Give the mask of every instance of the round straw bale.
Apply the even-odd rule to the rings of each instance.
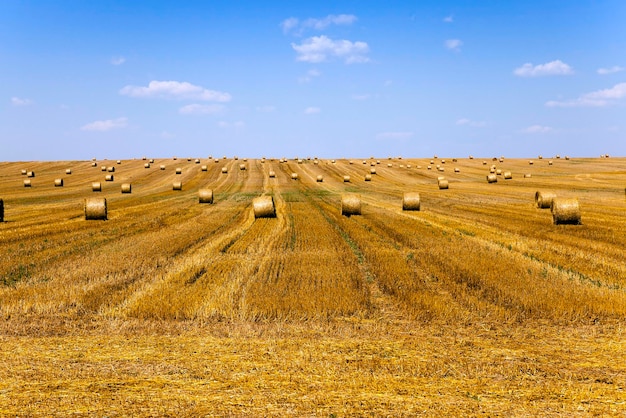
[[[500,169],[496,169],[496,175],[502,175],[502,170]]]
[[[388,167],[393,167],[393,164],[392,163],[388,163],[387,166]]]
[[[430,166],[429,164],[427,167],[428,170],[431,170],[432,168],[431,164]]]
[[[435,164],[434,160],[430,160],[430,164],[432,165]]]
[[[215,163],[219,163],[220,160],[217,158],[215,159],[214,160]]]
[[[151,167],[150,163],[145,163],[144,165],[144,169],[145,168],[147,169]]]
[[[344,175],[343,178],[343,182],[350,182],[350,176],[348,175]]]
[[[27,173],[27,177],[31,178],[35,177],[35,172],[33,171],[28,171]]]
[[[438,169],[438,171],[443,172],[445,172],[445,168],[440,166]]]
[[[149,163],[153,164],[155,160],[154,159],[150,159],[149,162]]]
[[[370,170],[370,174],[375,175],[376,173],[376,168],[371,168]]]
[[[509,171],[505,171],[503,174],[503,176],[505,180],[512,179],[512,173]]]
[[[371,181],[372,177],[371,174],[366,174],[364,180],[367,181]]]
[[[490,174],[486,176],[487,182],[490,183],[496,183],[497,181],[497,177],[494,173],[490,173]]]
[[[54,182],[54,186],[57,187],[63,187],[63,179],[55,179]]]
[[[298,174],[294,172],[294,173],[291,174],[291,179],[294,180],[298,180]]]
[[[534,161],[533,160],[529,160],[529,165],[533,165],[534,163]]]
[[[544,209],[551,208],[552,202],[556,197],[556,193],[548,191],[537,191],[535,194],[535,201],[537,208]]]
[[[323,182],[323,177],[322,175],[319,175],[316,177],[316,181],[319,182]]]
[[[116,162],[117,164],[121,164],[121,160],[117,160]]]
[[[108,166],[108,172],[115,172],[115,168],[114,166],[110,166],[109,168]]]
[[[21,173],[22,175],[26,175],[27,174],[27,170],[23,169],[22,168]]]
[[[95,192],[100,192],[102,190],[101,183],[99,182],[92,182],[92,191]]]
[[[438,176],[437,179],[438,181],[443,180],[446,178],[443,176]]]
[[[238,160],[238,156],[234,156],[234,160]]]
[[[228,171],[227,167],[222,167],[221,171],[223,174],[227,174],[228,172]]]
[[[84,211],[86,220],[107,220],[107,202],[105,198],[87,198],[85,200]]]
[[[101,170],[102,172],[106,172],[107,171],[107,167],[105,166],[101,166]]]
[[[456,162],[454,163],[458,162],[458,159],[457,158],[453,158],[452,161],[452,162]]]
[[[490,173],[494,174],[496,173],[496,169],[495,167],[491,167],[490,169]]]
[[[143,155],[142,160],[147,160],[147,158],[148,157],[144,156]]]
[[[314,160],[314,164],[317,165],[319,164],[319,160]]]
[[[105,181],[114,181],[114,175],[106,175],[105,177]]]
[[[412,165],[408,164],[406,166],[407,170],[408,169],[412,168]]]
[[[195,159],[195,164],[199,164],[200,163],[200,159]]]
[[[400,163],[399,168],[404,168],[405,167],[402,163],[401,165]]]
[[[570,160],[570,157],[569,156],[565,156],[565,160]]]
[[[553,222],[555,225],[562,224],[573,224],[577,225],[581,224],[581,217],[578,200],[575,198],[560,198],[556,197],[552,200],[551,211],[553,218]]]
[[[403,210],[420,211],[420,196],[418,192],[405,192],[403,196],[402,207]]]
[[[182,189],[182,182],[178,181],[180,182],[174,182],[173,185],[173,190],[177,191],[181,191]]]
[[[30,179],[25,179],[23,183],[24,183],[24,187],[30,187],[32,186],[31,181]]]
[[[460,169],[457,167],[455,167],[454,170],[455,173],[460,173]]]
[[[558,153],[555,157],[556,159],[560,159],[561,158],[559,154]]]
[[[473,155],[469,155],[469,159],[472,160],[474,159]]]
[[[132,185],[129,183],[123,183],[121,186],[121,193],[126,194],[132,193]]]
[[[448,180],[444,179],[440,180],[438,180],[438,186],[440,190],[443,189],[448,189],[449,187],[449,185]]]
[[[92,162],[91,165],[93,167],[97,167],[97,163],[96,162]]]
[[[202,165],[201,167],[201,171],[205,172],[208,171],[208,167],[206,165]]]
[[[359,195],[353,194],[345,194],[341,196],[341,214],[346,216],[357,215],[361,215],[361,200]]]
[[[175,173],[175,174],[179,175],[182,174],[182,168],[176,168]]]
[[[212,204],[213,202],[213,190],[211,189],[200,189],[198,193],[199,193],[199,203],[207,203]]]
[[[66,169],[65,172],[67,175],[71,175],[72,174],[72,170],[70,169]]]
[[[248,158],[243,158],[242,160],[243,162],[247,162],[248,160]]]
[[[255,218],[272,218],[276,217],[274,202],[272,196],[267,195],[265,196],[261,196],[253,199],[253,210]]]
[[[542,159],[543,158],[542,155],[538,155],[538,159]]]
[[[524,178],[530,178],[532,177],[530,173],[526,173],[525,175],[524,173]]]
[[[239,169],[243,171],[246,170],[246,165],[244,164],[240,164],[239,167]]]
[[[275,178],[276,175],[274,171],[272,170],[270,170],[269,173],[269,177],[271,178]]]
[[[160,170],[165,170],[166,168],[166,166],[164,165],[160,165]]]
[[[446,162],[445,158],[444,160],[443,158],[441,161],[441,164],[445,164]]]
[[[553,165],[553,161],[551,160],[549,160],[548,163],[548,165]]]
[[[173,156],[172,160],[173,158],[173,160],[177,160],[177,156]]]

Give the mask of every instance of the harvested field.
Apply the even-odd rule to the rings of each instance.
[[[433,187],[440,173],[425,167],[443,162],[436,158],[393,158],[377,166],[375,181],[344,181],[345,175],[358,180],[370,173],[370,164],[350,164],[350,160],[306,160],[248,159],[242,171],[237,160],[177,160],[177,170],[144,169],[144,160],[80,161],[0,163],[0,198],[5,207],[0,227],[0,416],[54,415],[145,416],[199,415],[220,416],[620,416],[626,407],[626,257],[626,198],[626,158],[574,158],[529,164],[528,159],[507,158],[497,166],[513,175],[509,180],[487,184],[488,167],[478,158],[458,158],[446,192]],[[551,212],[537,208],[535,192],[546,190],[579,203],[581,224],[554,224]],[[107,221],[85,221],[84,202],[95,195],[107,201]],[[276,217],[254,217],[253,199],[271,195]],[[360,216],[342,216],[341,203],[343,195],[360,196]],[[417,194],[419,210],[402,210],[405,191]],[[116,165],[115,182],[104,182],[100,166]],[[198,205],[199,190],[212,189],[213,204]],[[23,166],[38,174],[24,188]],[[53,183],[68,170],[72,171],[62,188]],[[132,194],[120,194],[120,184],[132,184]],[[101,181],[101,192],[94,193],[90,185]],[[183,182],[182,190],[172,191],[173,182]],[[154,159],[156,166],[166,165],[169,159]]]

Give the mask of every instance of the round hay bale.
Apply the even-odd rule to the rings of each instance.
[[[566,155],[565,158],[565,160],[570,160],[570,157]]]
[[[109,168],[108,166],[108,172],[115,172],[115,168],[114,166],[110,166]]]
[[[316,177],[316,181],[319,182],[323,182],[323,177],[322,175],[319,175]]]
[[[319,160],[314,160],[313,164],[314,162],[314,165],[318,165],[319,164]]]
[[[455,168],[454,169],[455,174],[456,173],[460,173],[460,169],[457,167]]]
[[[487,161],[482,161],[482,165],[487,165]]]
[[[97,163],[96,162],[92,162],[91,165],[93,167],[97,167]]]
[[[176,191],[182,191],[182,182],[178,181],[180,182],[174,182],[173,185],[173,190]]]
[[[177,156],[173,156],[173,158],[172,158],[174,161],[177,160]]]
[[[149,162],[151,164],[153,164],[155,160],[154,159],[150,159]]]
[[[223,174],[227,174],[228,172],[228,171],[227,167],[222,167],[221,171]]]
[[[271,178],[275,178],[276,175],[274,171],[272,170],[270,170],[269,173],[269,177]]]
[[[106,172],[107,171],[107,167],[105,166],[101,166],[101,170],[102,172]]]
[[[200,164],[200,159],[195,159],[195,164]]]
[[[164,165],[160,165],[160,170],[165,170],[166,168],[166,166]]]
[[[442,180],[438,180],[438,186],[440,190],[447,189],[449,188],[449,184],[448,180],[444,179],[440,179]]]
[[[444,160],[443,158],[441,161],[441,164],[445,164],[446,162],[445,158]]]
[[[245,164],[240,164],[239,167],[240,170],[245,171],[246,169],[246,168]]]
[[[490,174],[486,176],[487,182],[490,183],[496,183],[497,181],[497,177],[494,173],[490,173]]]
[[[387,166],[388,167],[390,168],[394,166],[393,165],[392,163],[388,163]]]
[[[198,193],[199,197],[199,203],[205,203],[212,204],[213,202],[213,190],[211,189],[200,189]]]
[[[544,209],[551,208],[552,202],[556,197],[556,193],[548,191],[537,191],[535,194],[535,201],[537,208]]]
[[[28,171],[27,173],[27,177],[31,178],[35,177],[35,172],[33,171]]]
[[[253,199],[253,210],[255,218],[272,218],[276,217],[274,202],[272,196],[267,195],[265,196],[261,196]]]
[[[538,159],[542,159],[543,158],[542,155],[538,155]]]
[[[553,218],[553,222],[555,225],[564,224],[573,224],[577,225],[581,224],[581,217],[578,200],[575,198],[558,198],[556,197],[552,200],[551,211]]]
[[[72,170],[70,169],[66,169],[65,171],[66,175],[70,175],[72,174]]]
[[[370,174],[375,175],[376,173],[376,168],[371,168],[370,170]]]
[[[145,169],[147,169],[151,167],[150,163],[145,163],[144,166]]]
[[[54,182],[54,186],[57,187],[63,187],[64,181],[63,183],[63,179],[55,179]]]
[[[0,199],[0,222],[4,222],[4,204],[3,199]]]
[[[495,167],[491,167],[490,169],[490,173],[494,174],[496,173],[496,169]]]
[[[116,162],[117,164],[121,164],[121,160],[117,160]]]
[[[407,170],[408,169],[412,168],[412,165],[408,164],[406,166]]]
[[[427,167],[427,170],[431,170],[432,168],[431,164],[430,166],[429,164]]]
[[[534,163],[534,161],[533,160],[529,160],[529,165],[533,165]]]
[[[438,171],[443,172],[445,172],[445,168],[440,166],[439,168],[438,166]]]
[[[548,165],[553,165],[553,161],[551,160],[549,160],[548,163]]]
[[[206,165],[202,165],[201,167],[201,171],[205,172],[208,171],[208,167]]]
[[[350,182],[350,176],[348,175],[344,175],[343,178],[343,182]]]
[[[25,179],[23,183],[24,185],[24,187],[31,187],[32,185],[31,180],[29,179]]]
[[[105,198],[87,198],[85,200],[84,211],[86,220],[107,220],[107,202]]]
[[[21,173],[22,175],[26,175],[27,174],[27,170],[23,169],[22,168]]]
[[[496,175],[502,175],[502,173],[503,173],[501,169],[496,169]]]
[[[505,171],[503,174],[504,179],[507,180],[512,179],[512,173],[509,171]]]
[[[105,181],[112,181],[110,182],[114,181],[114,176],[112,175],[106,175],[105,177]]]
[[[361,200],[359,195],[353,194],[345,194],[341,196],[341,214],[345,216],[360,215],[361,213]]]
[[[215,159],[214,160],[215,163],[219,163],[220,160],[217,158]]]
[[[524,173],[524,178],[530,178],[532,177],[530,173],[526,173],[525,175]]]
[[[238,160],[238,156],[234,156],[234,160]]]
[[[367,181],[371,181],[372,179],[372,178],[371,174],[366,174],[364,180]]]
[[[405,192],[403,196],[402,206],[402,210],[411,211],[420,211],[420,196],[418,192]]]
[[[142,160],[146,161],[144,160],[147,160],[147,158],[148,157],[144,156],[143,155]]]
[[[132,185],[129,183],[123,183],[121,186],[121,193],[125,194],[129,194],[132,193]]]
[[[291,174],[291,179],[294,180],[298,180],[298,174],[294,172],[294,173]]]
[[[182,174],[182,168],[176,168],[175,173],[175,174],[179,175]]]
[[[473,155],[469,155],[469,159],[472,160],[474,159]]]
[[[100,192],[102,189],[101,183],[99,182],[92,182],[92,191],[95,192]]]

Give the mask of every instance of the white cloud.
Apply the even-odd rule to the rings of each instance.
[[[321,112],[321,109],[317,107],[307,107],[304,111],[305,114],[317,114]]]
[[[260,106],[256,107],[256,111],[264,113],[270,113],[275,111],[276,109],[276,107],[272,105],[267,105],[263,106]]]
[[[12,97],[11,100],[11,104],[14,106],[27,106],[32,104],[32,101],[29,99],[25,99],[16,97]]]
[[[151,81],[147,87],[127,85],[118,92],[122,95],[138,98],[157,98],[180,99],[209,101],[226,102],[231,101],[231,95],[228,93],[205,89],[204,87],[194,85],[188,82],[168,81]]]
[[[559,60],[555,60],[547,63],[533,66],[533,63],[526,63],[520,67],[515,69],[513,72],[516,76],[525,77],[533,77],[557,75],[569,75],[574,73],[573,69],[567,64]]]
[[[401,132],[397,131],[399,132],[384,132],[377,134],[377,138],[379,139],[400,140],[405,140],[410,138],[415,134],[412,132]]]
[[[86,124],[79,129],[86,131],[103,131],[101,132],[108,131],[114,129],[123,128],[127,126],[128,121],[126,117],[123,117],[115,119],[109,120],[96,121]]]
[[[283,30],[284,34],[295,28],[298,27],[299,21],[300,20],[294,17],[290,17],[290,18],[284,20],[280,25]]]
[[[467,118],[461,118],[456,121],[456,125],[466,126],[473,127],[483,127],[487,126],[487,123],[483,121],[474,121]]]
[[[224,106],[216,104],[207,105],[195,104],[191,104],[182,107],[179,109],[179,113],[184,114],[213,114],[221,112],[224,108]]]
[[[554,131],[554,129],[550,127],[546,126],[538,125],[532,125],[524,129],[520,132],[531,134],[536,134],[549,133]]]
[[[612,66],[614,67],[606,68],[599,68],[597,71],[598,74],[603,75],[618,73],[623,71],[626,70],[626,68],[619,66]]]
[[[298,78],[298,82],[303,83],[307,83],[311,82],[314,78],[321,76],[321,72],[315,69],[311,69],[303,76]]]
[[[111,62],[112,65],[118,66],[122,64],[126,61],[125,57],[119,56],[117,57],[112,57],[110,62]]]
[[[452,23],[453,21],[453,17],[454,16],[450,15],[448,16],[447,16],[443,18],[443,22],[448,23]]]
[[[354,42],[347,40],[334,40],[324,35],[309,38],[305,40],[300,44],[291,43],[291,47],[298,53],[297,61],[316,63],[327,61],[331,57],[336,57],[344,59],[345,63],[361,63],[368,62],[369,58],[365,55],[369,52],[369,47],[367,43],[359,41]]]
[[[612,88],[600,90],[582,95],[576,99],[565,101],[549,101],[544,104],[548,107],[605,107],[613,104],[618,100],[626,97],[626,83],[619,83],[612,87]]]
[[[357,20],[356,16],[349,14],[332,15],[332,14],[320,19],[311,18],[301,21],[297,18],[293,17],[284,20],[280,25],[284,33],[294,31],[299,34],[306,29],[323,30],[332,25],[350,25]]]
[[[460,51],[460,47],[464,44],[461,40],[457,39],[450,39],[445,41],[445,47],[450,50],[456,51]]]

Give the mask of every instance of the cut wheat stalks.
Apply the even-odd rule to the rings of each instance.
[[[92,191],[95,192],[100,192],[102,189],[101,183],[99,182],[92,182]]]
[[[180,182],[174,182],[172,187],[174,191],[181,191],[182,189],[182,182],[178,181]]]
[[[23,183],[24,187],[31,187],[32,185],[31,180],[29,179],[25,179]]]
[[[556,193],[548,191],[537,191],[535,194],[535,201],[537,208],[544,209],[551,208],[552,202],[556,197]]]
[[[316,181],[319,182],[323,182],[323,177],[322,175],[319,175],[316,177]]]
[[[420,211],[420,194],[417,192],[405,192],[403,196],[402,205],[402,209],[406,211]]]
[[[121,186],[121,193],[125,194],[129,194],[132,193],[132,185],[129,183],[123,183]]]
[[[63,183],[63,179],[59,178],[60,179],[55,179],[54,182],[54,186],[57,187],[63,187],[64,181]]]
[[[213,190],[211,189],[200,189],[198,193],[199,199],[199,203],[205,203],[212,204],[213,202]]]
[[[497,178],[496,174],[492,173],[490,173],[490,174],[486,176],[487,182],[490,183],[495,183],[497,182]]]
[[[87,198],[85,200],[84,211],[86,220],[107,220],[107,202],[105,198]]]
[[[553,222],[555,225],[564,224],[568,224],[581,225],[581,217],[578,200],[575,198],[560,198],[556,197],[552,200],[551,211],[553,218]]]
[[[439,181],[438,179],[438,186],[440,190],[447,189],[449,188],[449,184],[448,180],[444,179],[440,179]]]
[[[345,194],[341,196],[341,214],[345,216],[361,215],[361,200],[359,195],[351,194]]]
[[[276,217],[274,202],[272,196],[266,195],[268,196],[261,196],[253,199],[253,210],[255,218],[272,218]]]

